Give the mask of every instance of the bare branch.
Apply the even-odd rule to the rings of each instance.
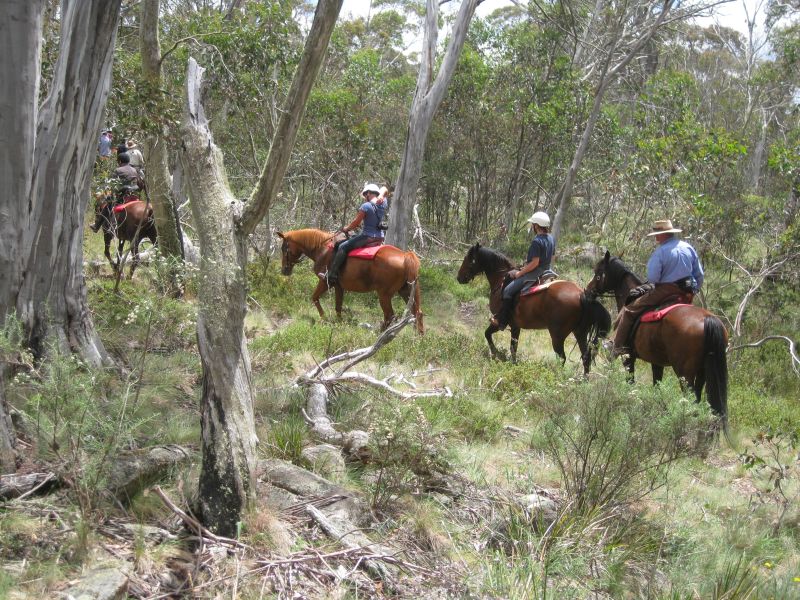
[[[731,352],[742,349],[759,347],[768,341],[781,340],[787,343],[791,359],[791,365],[794,372],[800,377],[800,356],[798,356],[795,341],[786,336],[776,335],[769,335],[756,342],[729,347],[727,352]]]

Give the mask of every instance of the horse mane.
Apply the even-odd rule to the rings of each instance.
[[[284,236],[289,238],[293,241],[310,250],[319,248],[332,241],[334,237],[335,233],[313,228],[308,228],[284,232]]]
[[[509,270],[513,268],[513,264],[510,259],[500,252],[487,247],[481,246],[478,250],[478,259],[481,265],[486,272],[497,272],[503,270]]]
[[[641,284],[644,281],[635,273],[618,257],[612,257],[608,262],[607,274],[609,281],[613,287],[617,287],[624,277],[629,274],[635,280],[637,285]]]

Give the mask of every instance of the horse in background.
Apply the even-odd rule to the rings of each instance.
[[[631,346],[631,354],[624,363],[633,381],[636,357],[651,363],[654,385],[662,380],[665,367],[671,366],[678,377],[683,378],[694,391],[697,402],[701,401],[703,388],[706,387],[708,401],[713,411],[725,421],[727,414],[727,385],[728,379],[726,355],[727,331],[718,317],[701,307],[686,304],[676,306],[657,320],[647,322],[643,318],[635,329]],[[642,280],[618,257],[613,257],[607,252],[595,267],[593,279],[586,288],[587,294],[599,295],[606,293],[614,293],[618,311],[622,309],[632,289],[642,284]]]
[[[570,334],[574,335],[580,349],[585,374],[589,373],[593,356],[592,349],[596,347],[600,338],[606,336],[611,327],[611,318],[605,307],[594,299],[587,297],[579,286],[570,281],[554,281],[540,291],[527,295],[524,291],[520,296],[512,313],[511,330],[511,358],[515,363],[520,329],[548,329],[553,349],[565,362],[564,342]],[[489,305],[492,313],[496,314],[501,308],[503,283],[508,272],[514,269],[511,261],[501,253],[477,243],[466,253],[456,279],[464,285],[482,272],[486,277],[490,287]],[[497,358],[498,354],[492,337],[499,329],[491,324],[484,332],[492,357]]]
[[[403,251],[393,246],[381,245],[372,259],[363,259],[352,256],[347,259],[334,286],[337,317],[341,318],[343,295],[344,291],[363,292],[376,292],[384,315],[382,329],[387,328],[394,318],[392,298],[399,294],[408,303],[413,288],[413,310],[418,334],[424,334],[423,313],[421,307],[421,292],[419,278],[420,263],[416,253]],[[336,234],[317,229],[301,229],[275,233],[282,241],[282,274],[290,276],[294,266],[305,255],[313,261],[314,273],[325,272],[332,258]],[[326,279],[320,279],[311,298],[322,319],[325,314],[319,301],[320,297],[331,287]]]
[[[129,241],[132,255],[130,274],[131,279],[139,261],[139,243],[147,237],[155,246],[157,242],[157,234],[152,206],[138,199],[115,207],[108,197],[101,195],[95,201],[95,223],[89,227],[94,232],[103,231],[104,243],[104,254],[113,268],[115,273],[119,272],[124,243]],[[118,244],[116,262],[112,259],[110,252],[110,246],[112,238],[117,238]]]

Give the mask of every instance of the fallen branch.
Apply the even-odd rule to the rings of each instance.
[[[788,344],[789,352],[791,359],[791,366],[796,375],[800,375],[800,356],[798,356],[795,342],[788,337],[779,335],[770,335],[756,342],[738,345],[728,348],[727,352],[730,352],[746,348],[752,348],[759,347],[768,341],[781,340]]]
[[[326,517],[322,512],[312,505],[306,505],[306,511],[309,515],[329,537],[344,545],[348,549],[354,549],[362,547],[346,539],[349,532],[340,530],[337,526]],[[360,557],[359,562],[363,561],[366,570],[386,584],[388,588],[392,588],[392,577],[384,565],[373,558]]]
[[[48,483],[56,480],[56,475],[51,472],[46,473],[33,473],[22,475],[17,475],[13,474],[0,476],[0,499],[8,500],[10,499],[21,500],[33,494]]]
[[[152,490],[162,501],[165,505],[177,515],[185,524],[195,531],[201,539],[211,541],[220,544],[242,549],[249,549],[249,546],[233,539],[219,536],[213,533],[205,527],[196,519],[184,511],[173,502],[159,486],[154,486]]]

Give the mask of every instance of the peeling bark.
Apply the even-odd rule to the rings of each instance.
[[[100,121],[110,86],[111,66],[121,0],[65,0],[61,6],[61,33],[59,52],[49,93],[37,112],[43,1],[9,1],[0,3],[4,55],[0,101],[2,125],[0,180],[3,188],[11,191],[7,219],[1,219],[0,282],[0,320],[15,310],[25,327],[31,349],[40,356],[51,340],[63,350],[76,352],[93,365],[111,364],[91,320],[86,301],[82,252],[84,208],[90,195],[90,182]],[[9,227],[17,228],[7,238],[5,234]]]
[[[282,180],[309,93],[321,64],[343,0],[320,0],[292,86],[261,177],[247,205],[235,199],[230,191],[221,153],[213,141],[202,103],[202,69],[193,58],[188,61],[186,112],[182,128],[183,148],[180,156],[198,234],[201,251],[197,333],[203,371],[203,393],[201,402],[202,466],[200,477],[200,514],[205,524],[216,533],[235,536],[242,512],[253,499],[255,490],[255,432],[250,361],[245,339],[247,239],[266,213]]]

